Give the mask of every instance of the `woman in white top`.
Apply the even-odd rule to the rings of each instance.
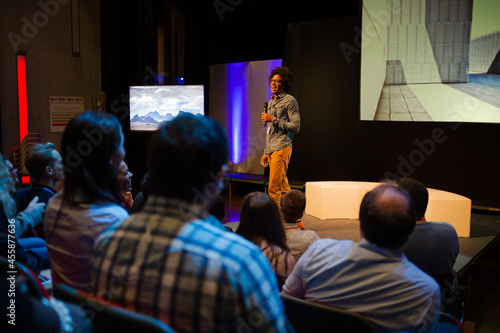
[[[124,141],[121,125],[115,116],[101,112],[90,111],[80,114],[68,123],[62,137],[61,147],[64,170],[64,188],[49,201],[45,213],[44,224],[51,268],[53,284],[63,283],[79,290],[89,291],[90,267],[90,257],[94,241],[104,229],[115,223],[121,223],[130,216],[120,204],[121,200],[117,176],[118,166],[125,156]]]
[[[284,228],[279,211],[279,209],[272,199],[266,193],[260,192],[252,192],[245,196],[242,205],[240,215],[240,222],[236,232],[260,247],[269,260],[273,270],[277,277],[279,288],[281,289],[286,279],[293,269],[295,265],[295,259],[290,253]]]

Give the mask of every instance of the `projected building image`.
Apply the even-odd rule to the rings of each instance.
[[[500,23],[497,18],[500,13],[500,3],[492,1],[479,1],[463,0],[454,2],[435,0],[406,1],[396,0],[365,0],[363,7],[363,25],[361,61],[361,99],[360,119],[385,121],[500,122],[500,61],[499,57],[500,43]]]

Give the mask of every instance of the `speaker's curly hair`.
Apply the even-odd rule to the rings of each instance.
[[[272,70],[269,77],[269,81],[276,75],[280,75],[281,79],[282,78],[284,89],[285,92],[289,92],[293,87],[293,75],[292,71],[288,68],[284,66],[282,66],[276,68]]]

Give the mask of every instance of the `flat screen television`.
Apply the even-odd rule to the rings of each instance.
[[[179,114],[184,112],[188,113],[204,115],[204,85],[158,85],[154,86],[130,86],[130,131],[154,131],[160,127],[163,122],[171,120]]]

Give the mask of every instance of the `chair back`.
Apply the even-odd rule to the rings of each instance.
[[[54,296],[58,299],[74,303],[78,305],[86,312],[88,317],[92,322],[94,328],[92,333],[127,332],[154,333],[167,333],[174,332],[169,326],[157,319],[152,317],[130,311],[105,301],[94,296],[89,295],[63,284],[58,284],[53,288]]]
[[[359,314],[340,309],[330,307],[296,298],[282,293],[281,297],[285,308],[285,312],[290,322],[297,333],[304,332],[323,332],[350,333],[354,332],[359,333],[369,333],[374,332],[374,325],[365,318]]]
[[[49,297],[49,294],[36,274],[32,271],[26,266],[18,261],[10,261],[6,258],[0,256],[0,268],[3,273],[0,274],[1,278],[6,278],[15,274],[16,280],[21,279],[26,286],[29,294],[35,297],[40,299]]]
[[[464,332],[461,325],[459,321],[450,314],[442,312],[439,314],[438,331],[438,332],[443,333],[462,333]]]

